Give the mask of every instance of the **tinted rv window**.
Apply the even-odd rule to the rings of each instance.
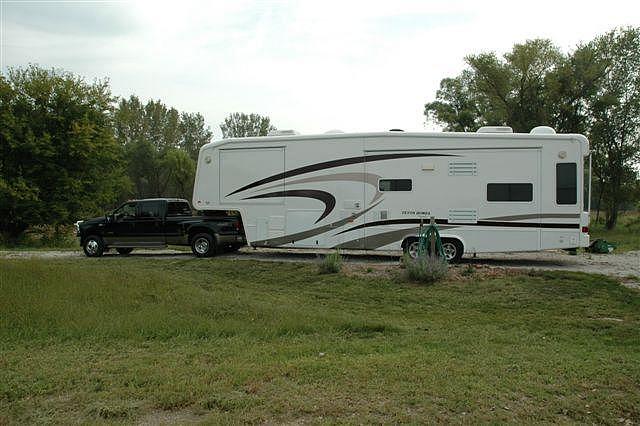
[[[529,202],[533,200],[533,185],[530,183],[489,183],[487,186],[487,201],[508,202]]]
[[[557,204],[577,204],[577,163],[558,163],[556,166],[556,200]]]
[[[381,179],[379,182],[379,191],[412,191],[412,179]]]

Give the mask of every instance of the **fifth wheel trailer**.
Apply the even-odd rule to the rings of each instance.
[[[590,158],[588,141],[583,135],[557,134],[549,127],[537,127],[529,133],[512,133],[509,127],[489,127],[474,133],[411,133],[407,132],[343,133],[308,135],[287,134],[274,136],[225,139],[206,144],[200,149],[193,198],[193,207],[203,211],[236,211],[241,217],[248,244],[255,247],[330,248],[415,251],[420,223],[435,216],[448,258],[456,261],[465,253],[524,251],[585,247],[589,245]]]

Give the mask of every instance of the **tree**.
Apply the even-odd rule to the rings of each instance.
[[[627,28],[615,30],[597,38],[593,43],[596,53],[606,65],[606,71],[598,86],[596,96],[589,100],[589,107],[593,117],[593,123],[590,134],[594,155],[595,171],[600,181],[600,186],[607,189],[602,200],[606,203],[607,216],[606,221],[607,230],[615,227],[621,204],[627,201],[637,178],[637,173],[634,169],[640,159],[640,28]]]
[[[180,147],[195,161],[197,161],[200,147],[207,143],[209,143],[212,137],[212,133],[208,126],[205,126],[204,117],[199,113],[189,114],[191,113],[182,113],[180,116],[180,126],[181,140]]]
[[[10,69],[7,76],[0,77],[0,133],[0,231],[13,240],[30,225],[47,224],[63,224],[101,212],[106,205],[113,204],[129,184],[122,171],[122,153],[113,135],[111,116],[112,99],[107,81],[97,81],[90,84],[70,73],[31,65],[25,68]]]
[[[265,136],[270,132],[277,129],[271,125],[270,118],[267,116],[261,116],[257,114],[248,114],[235,112],[229,115],[220,126],[224,138],[259,136]]]
[[[185,198],[189,198],[193,192],[193,188],[196,168],[196,164],[186,151],[179,149],[171,149],[166,154],[164,160],[164,167],[170,172],[168,185],[170,189],[168,195]]]
[[[436,101],[426,104],[424,113],[428,120],[434,121],[443,124],[445,131],[464,132],[473,131],[485,124],[485,119],[482,115],[481,100],[476,94],[472,87],[473,73],[469,70],[464,70],[460,75],[454,78],[446,78],[441,81],[439,89],[436,94]]]
[[[514,45],[513,49],[500,59],[493,53],[483,53],[466,57],[468,67],[458,77],[442,79],[435,101],[425,104],[426,118],[442,125],[445,130],[472,131],[483,125],[509,125],[517,132],[528,132],[537,125],[548,125],[560,132],[585,134],[591,141],[595,199],[595,206],[604,205],[607,213],[607,228],[615,227],[620,206],[629,201],[637,180],[637,165],[639,160],[640,94],[640,28],[627,28],[615,30],[578,47],[570,54],[563,54],[548,40],[537,39]]]
[[[445,126],[445,130],[464,131],[473,131],[484,125],[508,125],[518,132],[528,132],[531,128],[541,124],[549,124],[550,118],[544,101],[545,81],[546,75],[558,65],[563,58],[557,47],[548,40],[537,39],[516,45],[501,60],[493,52],[467,56],[466,61],[470,68],[464,70],[458,77],[442,79],[435,101],[425,105],[425,116]]]
[[[133,195],[138,198],[167,196],[169,194],[190,199],[192,191],[192,182],[188,184],[187,179],[193,180],[195,173],[195,164],[200,146],[210,141],[212,134],[209,127],[205,125],[204,118],[201,114],[180,113],[174,108],[168,107],[159,100],[151,100],[144,104],[133,94],[127,99],[121,99],[113,112],[115,132],[117,139],[123,147],[127,161],[127,173],[133,184],[134,191]]]

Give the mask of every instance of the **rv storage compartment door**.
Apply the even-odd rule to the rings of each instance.
[[[276,147],[272,148],[246,148],[224,149],[220,150],[219,165],[220,180],[219,185],[220,206],[232,210],[241,210],[248,241],[260,245],[280,245],[278,238],[284,236],[285,222],[285,198],[283,193],[285,185],[283,177],[285,162],[285,147]]]
[[[284,198],[277,193],[284,190],[284,180],[280,175],[284,173],[284,147],[277,148],[253,148],[225,149],[220,151],[220,204],[247,204],[251,205],[274,204],[284,204]],[[257,182],[271,178],[269,182],[262,184],[257,184]],[[252,185],[246,189],[242,188]]]

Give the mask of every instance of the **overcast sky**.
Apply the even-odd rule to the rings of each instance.
[[[33,63],[72,71],[89,79],[109,77],[114,95],[158,99],[182,111],[201,112],[217,136],[221,135],[218,124],[232,111],[268,114],[277,128],[298,130],[302,133],[320,133],[334,128],[349,131],[374,131],[391,129],[425,130],[423,105],[433,99],[441,78],[458,74],[464,66],[464,55],[492,50],[502,54],[515,43],[538,37],[550,38],[565,51],[619,25],[640,25],[640,2],[634,1],[473,1],[323,1],[305,2],[263,1],[83,1],[1,1],[1,69]]]

